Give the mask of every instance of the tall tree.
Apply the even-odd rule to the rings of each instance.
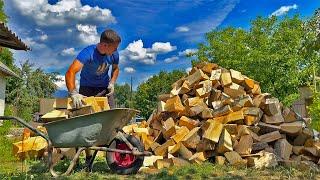
[[[157,96],[161,94],[169,93],[172,88],[171,87],[172,84],[186,74],[184,71],[177,70],[173,70],[175,71],[169,72],[161,71],[159,74],[155,75],[147,80],[147,81],[143,83],[138,86],[137,91],[134,98],[134,107],[139,110],[141,111],[141,115],[145,118],[148,118],[151,114],[153,110],[157,107],[157,103],[158,101]]]
[[[199,60],[194,60],[193,63],[197,63],[203,61],[209,61],[217,63],[221,66],[230,69],[235,69],[240,71],[244,74],[260,82],[263,91],[268,92],[277,97],[287,105],[290,105],[298,96],[298,87],[308,83],[312,78],[311,73],[313,68],[312,64],[319,64],[319,57],[312,57],[313,55],[302,49],[313,40],[308,35],[304,27],[304,23],[297,15],[291,18],[287,17],[279,20],[275,16],[268,18],[257,17],[251,24],[251,28],[248,30],[237,28],[227,28],[214,30],[206,34],[207,43],[199,45],[199,50],[197,54]]]
[[[121,85],[116,84],[115,87],[115,98],[116,106],[119,107],[132,107],[132,102],[129,101],[133,99],[131,99],[133,95],[131,95],[131,90],[130,85],[126,83],[127,84]]]

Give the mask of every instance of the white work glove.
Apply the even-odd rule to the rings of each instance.
[[[83,106],[82,101],[84,97],[84,96],[80,94],[74,89],[74,91],[73,89],[70,93],[69,91],[69,95],[71,98],[73,103],[73,107],[75,107],[77,109],[81,108]]]
[[[113,94],[114,92],[114,83],[109,83],[109,84],[107,88],[109,92],[107,93],[109,94]]]

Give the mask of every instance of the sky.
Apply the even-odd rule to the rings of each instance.
[[[185,56],[190,53],[195,52],[200,43],[205,43],[205,33],[217,28],[232,27],[250,29],[250,22],[258,16],[269,17],[273,15],[280,17],[291,16],[298,14],[303,18],[311,17],[315,10],[320,7],[320,0],[199,0],[81,0],[5,0],[5,11],[8,16],[8,27],[16,33],[32,50],[28,51],[13,51],[16,65],[28,60],[47,72],[58,72],[63,79],[69,66],[83,48],[89,45],[98,43],[100,35],[105,29],[110,28],[118,32],[122,39],[118,50],[120,54],[120,73],[117,84],[129,83],[132,76],[134,89],[141,83],[161,71],[171,71],[175,69],[186,71],[190,70],[192,58]],[[57,82],[60,90],[66,89],[65,81]]]

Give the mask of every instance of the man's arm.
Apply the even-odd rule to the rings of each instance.
[[[76,73],[77,73],[82,69],[83,65],[79,60],[75,59],[71,65],[70,66],[68,70],[65,75],[66,86],[67,86],[69,92],[73,91],[76,87],[75,86],[75,81]]]
[[[112,66],[112,70],[110,83],[116,84],[115,83],[119,75],[119,68],[118,64],[113,64]]]

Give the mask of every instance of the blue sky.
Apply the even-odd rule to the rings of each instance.
[[[162,70],[169,71],[176,69],[186,70],[191,67],[190,58],[184,57],[187,53],[195,51],[199,43],[204,42],[205,33],[216,28],[221,28],[230,26],[239,27],[246,29],[250,28],[250,21],[254,19],[259,15],[266,17],[273,15],[281,17],[297,14],[304,18],[310,17],[320,5],[320,0],[261,0],[257,1],[251,0],[167,0],[115,0],[109,1],[102,0],[5,0],[5,11],[9,18],[8,26],[33,50],[28,52],[18,51],[13,51],[17,64],[28,59],[37,66],[49,72],[55,71],[63,75],[80,50],[88,45],[98,43],[99,35],[105,28],[112,28],[120,34],[122,41],[119,48],[120,56],[120,75],[118,79],[118,84],[129,83],[132,76],[135,86]],[[63,81],[58,84],[61,89],[66,89]]]

